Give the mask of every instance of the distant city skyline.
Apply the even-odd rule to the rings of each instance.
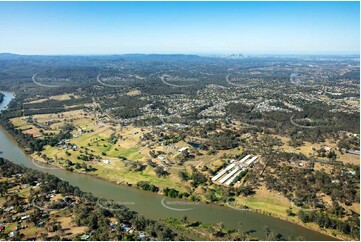
[[[355,2],[0,2],[0,53],[63,55],[89,55],[140,53],[173,54],[177,53],[192,54],[227,54],[231,53],[254,54],[357,54],[360,50],[360,2]]]

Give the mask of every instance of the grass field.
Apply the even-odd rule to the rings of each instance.
[[[56,164],[61,165],[66,159],[70,160],[74,163],[81,163],[85,162],[76,158],[86,152],[90,153],[101,158],[100,162],[96,161],[90,161],[86,163],[98,170],[90,173],[97,175],[102,178],[113,182],[120,183],[136,184],[139,181],[147,181],[162,188],[167,187],[172,187],[181,191],[185,191],[181,181],[177,174],[177,170],[166,177],[157,177],[153,168],[149,167],[142,171],[132,171],[120,157],[124,157],[129,161],[139,161],[145,165],[146,160],[151,158],[148,154],[150,148],[146,147],[141,144],[141,137],[147,130],[142,131],[140,128],[130,127],[123,128],[115,127],[105,123],[99,123],[95,124],[95,121],[90,121],[86,118],[82,118],[73,123],[77,126],[81,123],[84,130],[90,131],[70,140],[70,143],[79,147],[75,151],[71,149],[67,151],[63,148],[46,146],[43,152],[48,158],[56,159]],[[110,138],[111,134],[120,135],[121,138],[115,143],[110,142]],[[40,157],[34,154],[33,156],[38,160],[43,161]],[[103,163],[103,160],[109,160],[110,164]],[[166,150],[164,147],[160,150]],[[70,156],[65,153],[69,152]],[[71,115],[75,115],[73,111]]]
[[[37,234],[44,233],[46,232],[45,228],[41,227],[32,226],[27,228],[23,230],[22,231],[22,232],[25,236],[29,238],[36,237]]]
[[[59,95],[51,96],[47,98],[44,98],[30,101],[25,104],[29,104],[40,103],[50,100],[54,100],[61,101],[71,100],[71,98],[78,99],[79,97],[79,96],[72,94],[62,94],[64,95]]]
[[[291,204],[291,203],[287,198],[280,194],[275,191],[269,191],[263,186],[256,190],[256,194],[252,196],[248,197],[236,197],[235,204],[239,206],[244,205],[252,209],[257,210],[270,215],[278,217],[282,219],[296,223],[309,228],[313,230],[321,232],[326,234],[331,235],[343,240],[353,240],[352,238],[341,233],[335,230],[330,229],[326,229],[320,228],[317,224],[312,222],[305,224],[296,216],[288,216],[286,210],[291,209],[293,213],[297,214],[297,212],[301,209]],[[359,206],[359,204],[354,204],[353,208]]]
[[[287,216],[286,210],[292,208],[293,212],[297,212],[299,209],[292,205],[288,199],[282,195],[274,191],[269,191],[263,186],[256,190],[256,194],[252,196],[246,197],[238,197],[236,200],[237,204],[245,205],[252,209],[260,210],[270,212],[268,213],[276,214],[283,217]]]

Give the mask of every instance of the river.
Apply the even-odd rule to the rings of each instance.
[[[252,235],[265,240],[264,226],[268,226],[273,230],[280,233],[286,238],[289,236],[297,237],[302,236],[307,240],[335,240],[334,238],[289,222],[284,221],[273,217],[249,211],[241,211],[233,209],[229,207],[225,207],[200,203],[193,203],[189,201],[182,201],[166,198],[158,194],[144,191],[135,188],[113,184],[88,175],[73,173],[68,171],[34,163],[23,151],[17,144],[15,140],[0,126],[0,156],[18,164],[54,175],[64,180],[86,192],[90,192],[98,197],[106,199],[111,199],[121,204],[126,205],[130,209],[138,212],[148,218],[155,219],[170,217],[176,217],[181,218],[186,215],[190,220],[195,220],[210,224],[214,224],[222,221],[226,227],[237,228],[241,222],[243,231],[253,230]],[[9,92],[2,92],[5,96],[3,101],[0,105],[0,112],[6,109],[8,105],[15,96]],[[188,204],[181,204],[182,202]]]

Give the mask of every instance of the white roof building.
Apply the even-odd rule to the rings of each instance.
[[[247,165],[251,165],[257,158],[257,156],[254,156],[254,157],[247,161],[246,163]]]
[[[218,179],[229,170],[235,166],[237,164],[233,163],[231,164],[221,171],[215,176],[210,180],[215,181]]]
[[[251,155],[247,155],[238,162],[241,163],[242,163],[246,161]]]
[[[182,148],[178,150],[178,152],[182,152],[183,151],[188,150],[188,147],[182,147]]]
[[[224,177],[220,180],[221,185],[222,184],[237,172],[237,171],[241,168],[237,166],[235,169],[234,169]]]
[[[237,176],[239,176],[242,171],[246,170],[246,168],[243,168],[240,170],[226,182],[225,185],[229,185],[234,181]]]

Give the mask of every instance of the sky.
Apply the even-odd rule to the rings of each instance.
[[[358,53],[360,49],[360,2],[0,2],[0,53],[35,54],[104,54],[149,53],[219,54],[239,53],[248,54],[269,54],[273,53],[284,54],[337,54]]]

